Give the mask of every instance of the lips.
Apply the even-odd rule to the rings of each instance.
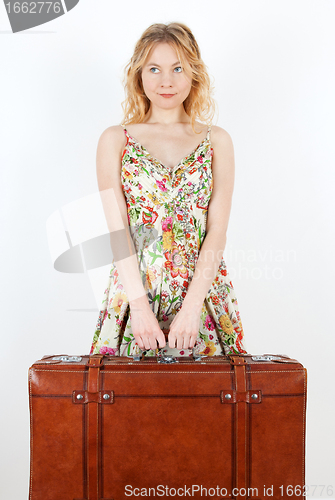
[[[176,94],[159,94],[163,97],[167,97],[166,98],[172,97]]]

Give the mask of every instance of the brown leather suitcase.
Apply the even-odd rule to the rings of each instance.
[[[125,357],[98,354],[77,356],[45,356],[29,367],[30,445],[30,500],[123,500],[129,497],[178,497],[226,499],[302,499],[305,482],[305,438],[307,370],[299,362],[284,355],[240,355],[181,358],[163,356],[147,357],[143,356]]]

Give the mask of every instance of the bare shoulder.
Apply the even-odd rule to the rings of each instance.
[[[118,151],[122,151],[126,143],[126,138],[123,127],[120,125],[113,125],[108,127],[104,130],[100,136],[99,141],[99,146],[104,149]]]
[[[219,126],[214,126],[214,124],[211,128],[211,141],[214,152],[218,150],[223,153],[223,152],[228,153],[233,153],[233,144],[232,139],[230,135],[226,130]]]
[[[126,144],[126,137],[122,126],[118,125],[114,125],[106,128],[101,134],[99,138],[97,149],[97,164],[98,168],[103,168],[111,162],[116,164],[120,164],[121,160],[122,153]]]
[[[217,126],[212,126],[211,135],[211,145],[213,149],[212,169],[215,179],[219,179],[219,182],[223,182],[227,183],[229,179],[233,179],[235,169],[234,146],[230,135],[224,128]]]
[[[111,183],[112,179],[116,180],[119,179],[121,170],[121,164],[122,154],[126,144],[126,137],[122,126],[118,125],[107,127],[102,133],[99,138],[96,155],[96,167],[99,185],[104,186]]]

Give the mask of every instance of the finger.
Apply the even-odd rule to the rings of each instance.
[[[185,348],[183,347],[184,341],[184,334],[183,334],[177,337],[177,349],[180,349],[178,350]]]
[[[161,331],[157,336],[157,340],[159,347],[165,347],[166,345],[166,338],[163,332]]]
[[[183,349],[187,349],[192,348],[193,336],[193,334],[185,334],[182,340],[182,347]]]
[[[193,349],[193,348],[195,345],[195,339],[191,337],[189,343],[189,348],[192,349]]]
[[[170,348],[175,348],[176,338],[175,334],[174,333],[170,331],[168,337],[168,344]]]
[[[150,349],[150,346],[148,337],[147,337],[143,335],[142,337],[142,341],[143,345],[142,350],[145,349]]]
[[[189,341],[189,348],[193,348],[195,345],[196,340],[197,336],[198,335],[191,335]]]
[[[157,349],[157,343],[156,338],[154,338],[150,337],[149,340],[150,349],[154,350]]]
[[[188,334],[190,335],[185,335],[184,340],[184,349],[188,349],[191,348],[192,340],[193,338],[192,334]]]
[[[142,338],[138,336],[136,336],[135,339],[137,344],[141,350],[144,350],[144,346]]]

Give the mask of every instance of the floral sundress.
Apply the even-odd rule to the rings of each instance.
[[[121,161],[121,174],[122,188],[126,199],[129,228],[137,255],[140,273],[149,303],[161,328],[166,330],[181,307],[194,273],[201,246],[206,234],[207,213],[213,187],[212,161],[213,151],[210,140],[210,125],[204,140],[189,154],[170,170],[148,152],[122,125],[127,139]],[[196,354],[211,356],[236,353],[247,353],[244,344],[244,335],[235,292],[223,257],[216,275],[204,301],[199,319],[199,331],[194,348]],[[132,356],[141,352],[132,333],[130,306],[113,259],[91,346],[90,354],[100,353],[121,356]],[[156,356],[161,352],[178,356],[192,356],[192,349],[169,348],[168,342],[164,348],[143,350],[146,356]]]

